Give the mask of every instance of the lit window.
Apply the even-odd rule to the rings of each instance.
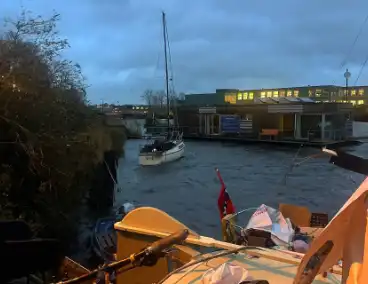
[[[292,95],[292,91],[288,90],[287,93],[287,97],[291,97]]]
[[[248,93],[246,92],[244,93],[243,94],[243,100],[247,100],[248,98]]]
[[[364,95],[364,89],[359,89],[358,93],[359,91],[359,95]],[[358,104],[359,104],[359,103],[358,102]]]
[[[294,90],[294,97],[299,97],[299,90]]]
[[[133,105],[132,109],[134,110],[135,108]]]
[[[357,105],[361,105],[364,104],[364,100],[358,100],[357,103]]]
[[[356,90],[351,90],[351,95],[354,96],[356,95]]]
[[[335,102],[340,103],[342,102],[342,100],[338,100]]]
[[[348,94],[348,90],[344,89],[344,93],[343,91],[344,95],[346,95]]]
[[[253,92],[250,92],[249,95],[249,100],[253,100],[254,99],[254,95]]]
[[[268,99],[270,97],[272,97],[272,91],[268,91],[267,94]]]
[[[261,92],[261,98],[265,98],[266,96],[266,92]]]
[[[280,91],[280,97],[285,97],[285,91]]]
[[[236,98],[237,98],[236,94],[227,94],[229,95],[225,95],[225,102],[227,102],[231,104],[236,104]]]
[[[312,90],[308,90],[308,95],[309,97],[313,97],[313,91]]]
[[[356,105],[356,101],[352,101],[354,100],[350,101],[350,102],[352,105]]]
[[[238,93],[238,98],[237,96],[238,100],[242,100],[242,96],[243,98],[242,93]]]
[[[274,91],[273,93],[273,97],[278,97],[279,96],[279,92],[278,91]]]

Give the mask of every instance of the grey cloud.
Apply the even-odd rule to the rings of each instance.
[[[69,38],[72,48],[65,54],[81,64],[92,86],[89,91],[90,99],[99,101],[101,97],[105,97],[106,101],[138,102],[141,92],[147,88],[163,88],[163,52],[161,18],[161,11],[166,10],[171,48],[175,86],[178,91],[191,92],[213,92],[215,88],[252,88],[323,84],[343,84],[343,69],[341,65],[368,11],[368,2],[362,0],[348,1],[344,0],[306,1],[285,0],[276,2],[272,0],[258,1],[189,0],[183,1],[162,0],[158,1],[146,0],[93,0],[65,1],[24,0],[24,5],[39,14],[49,13],[53,8],[62,14],[61,32]],[[354,81],[364,60],[368,54],[368,22],[347,63]],[[19,7],[17,1],[3,0],[0,4],[0,9],[10,14],[16,12]],[[367,72],[363,72],[359,84],[368,84]]]

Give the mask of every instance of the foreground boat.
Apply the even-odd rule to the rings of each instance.
[[[222,236],[224,241],[240,245],[251,245],[270,248],[290,250],[303,253],[307,251],[312,241],[328,223],[328,214],[324,213],[312,213],[306,207],[289,204],[280,204],[278,210],[267,205],[263,204],[258,207],[249,208],[236,212],[236,211],[219,170],[216,167],[216,172],[221,185],[218,201],[218,208],[220,213],[222,228]],[[248,214],[253,211],[250,216],[243,216]]]
[[[98,273],[104,272],[107,276],[117,271],[117,284],[130,283],[257,283],[287,284],[292,283],[296,284],[317,283],[341,283],[364,284],[368,283],[368,224],[367,219],[368,201],[368,179],[366,179],[343,206],[332,220],[316,236],[306,254],[302,254],[285,250],[280,250],[251,246],[236,245],[200,235],[166,213],[158,209],[150,207],[141,207],[130,212],[119,222],[114,225],[117,232],[118,245],[117,256],[118,261],[79,277],[63,283],[82,283],[85,279],[96,278]],[[207,253],[201,253],[205,247]]]
[[[169,80],[167,57],[167,43],[168,37],[167,33],[165,13],[162,13],[163,29],[164,44],[165,62],[165,72],[166,94],[167,122],[167,132],[163,140],[157,139],[153,140],[153,143],[150,141],[140,149],[139,158],[139,164],[143,166],[155,166],[174,161],[179,159],[184,156],[185,146],[183,139],[183,133],[180,131],[175,131],[170,124],[170,107],[169,84]]]

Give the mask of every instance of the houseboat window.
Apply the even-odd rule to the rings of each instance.
[[[294,90],[294,97],[299,97],[299,90]]]
[[[280,97],[285,97],[285,91],[280,91]]]
[[[242,100],[243,96],[243,94],[242,93],[238,93],[238,100]]]
[[[359,89],[359,95],[364,95],[364,89]]]
[[[272,97],[272,91],[268,91],[267,93],[267,97]]]
[[[254,99],[254,95],[253,92],[250,92],[249,95],[249,100],[253,100]]]
[[[358,100],[357,103],[357,105],[361,105],[364,104],[364,100]]]
[[[278,97],[279,96],[279,92],[278,91],[274,91],[273,93],[273,97]]]
[[[354,96],[356,95],[356,90],[352,89],[351,91],[351,95]]]
[[[246,92],[244,93],[243,94],[243,100],[247,100],[248,98],[248,93]]]
[[[266,97],[266,93],[265,92],[261,92],[261,98],[265,98]]]
[[[292,96],[292,92],[293,91],[289,90],[287,92],[287,97],[291,97]]]

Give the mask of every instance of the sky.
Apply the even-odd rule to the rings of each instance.
[[[309,85],[345,85],[344,72],[347,67],[352,75],[350,81],[351,85],[368,85],[368,67],[363,70],[357,82],[358,75],[368,54],[368,0],[311,0],[305,1],[295,0],[104,0],[0,0],[0,17],[16,17],[20,12],[22,6],[36,14],[48,17],[54,10],[61,14],[61,20],[58,27],[62,36],[69,40],[71,48],[65,52],[64,56],[80,64],[90,86],[87,93],[92,104],[101,102],[127,104],[142,103],[141,96],[145,89],[160,90],[164,89],[164,60],[161,12],[165,10],[170,47],[172,87],[176,92],[193,93],[212,93],[217,89],[244,89],[290,87]],[[363,26],[362,33],[354,46],[354,41]]]

